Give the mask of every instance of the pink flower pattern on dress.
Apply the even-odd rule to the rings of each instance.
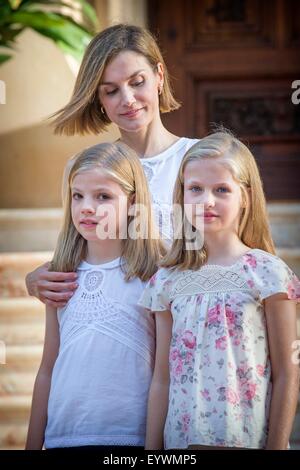
[[[257,364],[256,369],[259,376],[262,377],[264,376],[265,368],[263,365]]]
[[[228,337],[224,336],[220,338],[219,338],[216,340],[215,341],[216,349],[225,350],[227,347],[227,338]]]
[[[226,391],[226,397],[229,403],[231,403],[233,405],[237,404],[239,400],[239,397],[236,391],[235,392],[232,388],[228,387]]]
[[[196,344],[196,338],[191,331],[185,331],[182,337],[182,341],[186,347],[190,349],[194,349]]]
[[[299,298],[300,294],[300,287],[298,283],[297,282],[297,278],[298,277],[294,276],[293,277],[287,285],[288,297],[292,299],[296,299]]]
[[[189,444],[197,444],[236,447],[264,448],[267,439],[268,419],[265,411],[269,409],[271,394],[271,367],[263,299],[278,292],[286,292],[289,298],[300,300],[300,283],[298,279],[285,263],[275,256],[254,248],[241,258],[239,262],[228,268],[203,266],[198,272],[161,269],[154,280],[149,283],[145,291],[143,305],[153,311],[164,310],[169,306],[173,316],[173,331],[169,356],[170,374],[169,408],[165,426],[165,440],[166,448],[187,448]],[[179,295],[173,288],[180,285]],[[182,293],[183,286],[187,293]],[[190,280],[190,288],[186,280]]]
[[[247,264],[253,268],[256,268],[257,264],[257,262],[256,257],[251,254],[246,254],[245,256],[245,260],[246,264]]]

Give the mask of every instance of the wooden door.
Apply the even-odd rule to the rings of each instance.
[[[162,49],[173,80],[175,95],[183,105],[180,110],[163,116],[164,123],[176,134],[200,138],[210,131],[212,123],[221,123],[249,145],[257,160],[263,178],[266,195],[269,200],[300,200],[300,105],[292,104],[292,82],[300,79],[300,1],[293,0],[149,0],[148,5],[150,28],[157,38]]]

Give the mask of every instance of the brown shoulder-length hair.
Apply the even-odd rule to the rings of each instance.
[[[156,41],[150,32],[146,29],[138,26],[123,24],[118,24],[105,29],[94,37],[88,46],[82,61],[70,102],[62,109],[52,115],[55,133],[68,135],[92,133],[97,134],[103,131],[111,121],[101,110],[101,106],[98,95],[99,85],[107,64],[122,51],[133,51],[144,56],[154,71],[157,71],[157,63],[163,64],[164,74],[163,88],[159,96],[160,112],[165,113],[176,109],[181,106],[175,99],[172,92],[168,71],[161,53]]]
[[[153,220],[150,195],[145,175],[138,157],[126,144],[118,143],[102,143],[83,150],[73,159],[73,163],[68,176],[67,186],[64,196],[64,213],[63,226],[59,236],[50,270],[64,272],[75,271],[82,260],[87,256],[87,242],[76,229],[72,220],[71,209],[71,203],[72,197],[71,188],[74,177],[84,171],[101,168],[108,178],[118,183],[129,200],[134,199],[133,211],[129,212],[127,223],[128,230],[134,223],[143,225],[146,229],[147,236],[131,238],[127,230],[127,238],[122,239],[122,251],[121,255],[125,262],[122,266],[125,271],[125,280],[137,277],[146,282],[157,270],[158,262],[165,253],[165,248],[159,237],[157,228]],[[140,211],[141,206],[144,210]]]
[[[187,164],[191,161],[205,159],[213,159],[220,162],[232,173],[233,177],[240,185],[243,203],[240,216],[238,236],[243,243],[251,248],[258,248],[274,254],[275,250],[270,230],[263,187],[256,161],[249,149],[229,132],[224,130],[214,133],[200,140],[187,151],[182,161],[174,188],[173,203],[181,208],[184,220],[178,221],[178,227],[174,226],[175,237],[171,248],[160,264],[164,267],[176,267],[180,269],[198,269],[207,262],[207,250],[204,243],[202,249],[186,249],[187,240],[185,234],[185,227],[189,224],[184,209],[184,171]]]

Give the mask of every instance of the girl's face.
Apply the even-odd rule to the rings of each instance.
[[[159,117],[159,104],[158,91],[163,83],[163,69],[160,62],[157,67],[157,72],[153,70],[146,58],[142,55],[132,51],[125,51],[120,53],[106,66],[99,88],[99,97],[101,104],[110,120],[116,124],[120,129],[126,132],[136,132],[145,128],[155,119]]]
[[[98,241],[102,238],[118,239],[120,233],[127,232],[128,198],[118,183],[108,177],[101,168],[93,168],[95,169],[82,171],[73,178],[71,189],[72,200],[71,205],[71,213],[73,222],[78,232],[88,241]]]
[[[215,233],[223,231],[237,233],[241,211],[242,198],[242,194],[240,186],[234,179],[230,171],[217,160],[201,159],[190,161],[186,166],[184,172],[184,204],[192,204],[193,211],[192,212],[193,225],[197,226],[197,217],[204,221],[204,233]],[[195,206],[197,203],[203,205],[196,209]],[[198,227],[202,227],[199,223]]]

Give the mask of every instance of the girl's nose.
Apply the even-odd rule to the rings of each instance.
[[[204,208],[214,207],[215,204],[215,200],[213,194],[210,192],[209,192],[204,195],[203,200]]]
[[[81,212],[84,214],[95,214],[95,209],[92,205],[88,203],[84,203],[81,209]]]

